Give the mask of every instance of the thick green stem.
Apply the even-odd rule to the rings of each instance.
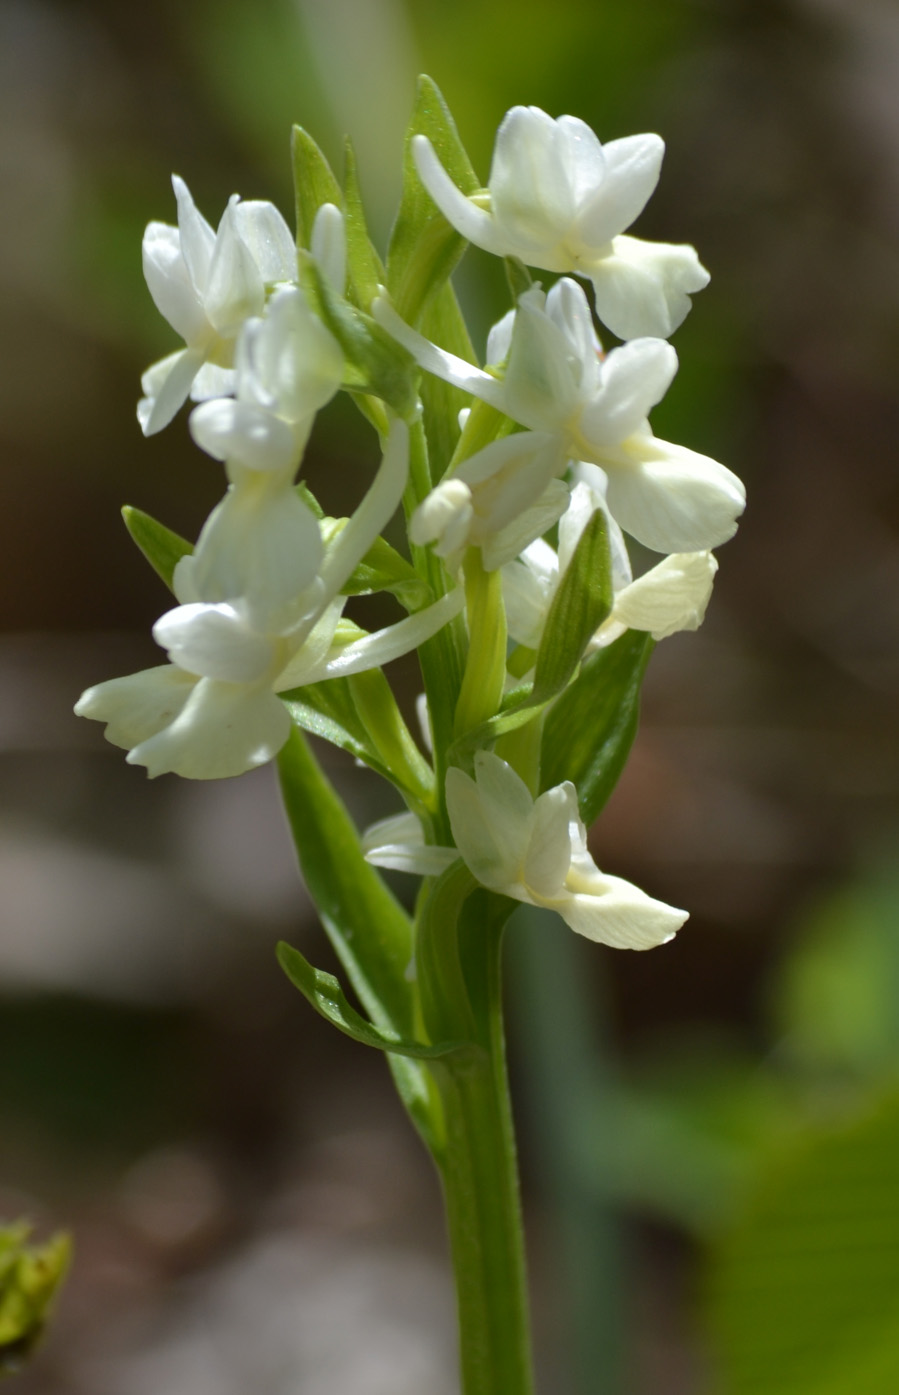
[[[515,1143],[507,1078],[501,995],[501,939],[510,904],[479,890],[472,895],[473,880],[460,862],[440,879],[421,919],[420,976],[430,982],[423,1004],[429,1032],[449,1030],[473,1040],[468,1048],[433,1063],[433,1072],[443,1103],[446,1135],[436,1159],[443,1183],[458,1307],[462,1395],[533,1395],[524,1247]]]

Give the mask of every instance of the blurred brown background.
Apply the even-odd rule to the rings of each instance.
[[[599,864],[692,911],[677,943],[646,957],[573,949],[594,996],[573,1007],[564,984],[534,1005],[534,959],[552,944],[552,926],[523,931],[512,1029],[545,1390],[680,1395],[715,1379],[700,1276],[768,1149],[848,1097],[855,1105],[890,1085],[897,1058],[891,951],[896,936],[899,643],[899,402],[899,8],[889,0],[456,0],[182,0],[136,7],[105,0],[0,0],[0,352],[0,613],[0,1214],[75,1229],[79,1257],[53,1334],[33,1370],[16,1378],[22,1395],[387,1395],[453,1392],[452,1312],[436,1185],[376,1057],[330,1033],[283,982],[272,955],[278,937],[294,938],[317,963],[331,960],[297,880],[270,770],[215,786],[146,778],[70,709],[84,685],[158,662],[148,630],[167,598],[128,540],[117,510],[132,502],[193,537],[221,489],[220,468],[190,445],[183,417],[153,441],[142,440],[134,414],[140,371],[175,346],[140,277],[140,235],[149,218],[175,219],[169,172],[180,172],[213,223],[232,192],[273,199],[290,217],[289,123],[307,125],[339,167],[342,131],[355,139],[372,228],[383,247],[399,188],[400,144],[419,69],[438,81],[484,179],[498,119],[516,101],[582,116],[603,139],[657,129],[669,144],[660,187],[635,232],[696,245],[713,278],[675,339],[682,371],[652,422],[658,434],[722,459],[745,478],[750,503],[736,540],[722,550],[716,594],[701,632],[663,642],[651,662],[639,743],[593,841]],[[626,1101],[604,1143],[574,1142],[597,1230],[582,1281],[557,1208],[573,1163],[546,1155],[550,1104],[576,1076],[592,1099]],[[338,402],[319,421],[306,472],[328,507],[347,509],[371,465],[374,446],[350,407]],[[627,1340],[608,1368],[566,1336],[562,1275],[609,1300]],[[457,278],[477,339],[506,307],[500,268],[472,251]],[[326,755],[361,823],[393,807],[372,778]],[[552,1024],[588,1023],[550,1079]]]

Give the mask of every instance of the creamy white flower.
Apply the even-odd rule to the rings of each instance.
[[[422,501],[410,520],[410,539],[417,544],[435,543],[434,551],[455,565],[467,545],[481,547],[484,569],[493,571],[520,553],[525,546],[552,526],[564,511],[568,502],[568,486],[557,477],[568,464],[557,437],[545,433],[523,432],[504,437],[467,458]]]
[[[718,565],[710,551],[670,555],[634,582],[619,529],[606,513],[612,558],[613,604],[611,613],[588,644],[588,652],[609,644],[628,629],[647,631],[657,641],[680,631],[696,630],[704,618]],[[537,650],[550,605],[590,515],[605,504],[602,494],[581,481],[573,488],[570,506],[559,523],[559,553],[541,538],[532,543],[519,557],[503,566],[503,585],[509,635],[518,643]]]
[[[180,564],[176,581],[180,604],[157,621],[153,635],[166,650],[172,664],[97,685],[83,694],[75,713],[105,722],[107,739],[129,749],[128,762],[145,765],[151,777],[171,770],[189,778],[218,778],[242,773],[273,758],[288,737],[291,718],[277,694],[310,682],[380,666],[420,645],[462,608],[462,594],[455,591],[427,609],[381,631],[347,642],[336,632],[344,602],[338,591],[391,517],[402,496],[408,472],[408,432],[404,422],[393,423],[381,467],[362,504],[322,559],[321,540],[311,546],[308,510],[278,518],[267,508],[251,522],[238,516],[247,503],[247,490],[231,496],[233,517],[227,517],[228,498],[211,521],[195,557]],[[243,525],[257,533],[249,548],[240,546]],[[309,546],[305,559],[294,554]]]
[[[574,272],[593,281],[598,317],[625,340],[647,335],[666,337],[682,322],[690,307],[689,295],[707,285],[709,277],[691,246],[649,243],[621,235],[642,211],[658,180],[665,145],[658,135],[644,134],[602,144],[585,122],[568,115],[554,120],[539,108],[518,106],[508,111],[498,131],[487,191],[470,197],[463,195],[447,174],[429,140],[423,135],[414,136],[411,149],[423,184],[448,221],[468,240],[494,254],[516,256],[527,264],[555,272]]]
[[[646,949],[670,940],[687,918],[687,913],[653,899],[628,882],[599,871],[587,848],[586,831],[579,815],[575,786],[567,781],[534,799],[521,779],[508,764],[492,753],[480,751],[475,757],[475,780],[454,766],[448,771],[446,785],[447,808],[456,845],[472,873],[484,886],[525,903],[556,910],[572,929],[592,940],[620,948]]]
[[[362,841],[367,860],[376,865],[427,876],[438,875],[460,855],[481,885],[519,901],[557,911],[572,929],[592,940],[618,948],[646,949],[669,941],[687,919],[687,913],[652,898],[625,880],[600,872],[587,849],[586,831],[579,815],[575,786],[567,781],[534,799],[514,769],[491,752],[481,751],[475,755],[475,780],[454,766],[446,774],[446,799],[456,850],[425,845],[418,819],[406,813],[369,827]]]
[[[138,407],[138,416],[145,435],[162,430],[184,402],[202,366],[209,361],[226,368],[230,366],[234,340],[245,319],[262,313],[267,285],[296,278],[296,251],[292,234],[280,213],[268,201],[240,201],[236,195],[230,200],[216,232],[200,214],[184,181],[173,175],[173,184],[178,207],[178,227],[151,221],[143,238],[143,267],[149,290],[159,310],[185,342],[186,348],[153,365],[141,379],[145,395]]]
[[[253,317],[243,325],[235,349],[234,398],[215,398],[193,409],[188,423],[195,442],[212,457],[225,461],[232,481],[239,482],[246,471],[292,476],[301,457],[316,414],[338,391],[344,371],[343,355],[336,340],[311,309],[298,286],[276,291],[263,318]]]
[[[495,376],[433,345],[401,320],[383,295],[374,302],[373,311],[378,321],[414,355],[421,367],[496,407],[532,432],[555,437],[559,450],[568,460],[593,462],[606,472],[608,507],[620,525],[647,548],[666,553],[711,549],[732,537],[745,504],[745,491],[739,478],[715,460],[655,438],[647,422],[648,411],[662,399],[677,369],[677,354],[666,341],[656,338],[635,339],[603,356],[583,290],[573,281],[564,277],[546,295],[536,286],[521,296],[513,321],[503,320],[492,338],[491,353],[508,352],[504,376]]]

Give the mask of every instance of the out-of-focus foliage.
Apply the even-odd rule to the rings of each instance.
[[[71,1259],[71,1242],[67,1235],[57,1235],[43,1245],[31,1246],[27,1243],[31,1229],[26,1223],[0,1226],[0,1378],[15,1371],[28,1356],[40,1339],[53,1302],[67,1272]]]

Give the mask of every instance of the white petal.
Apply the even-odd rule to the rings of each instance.
[[[447,772],[445,788],[447,808],[454,840],[464,861],[478,881],[492,889],[505,891],[517,875],[517,867],[509,863],[495,840],[496,828],[485,811],[477,786],[474,781],[457,767],[451,767]]]
[[[491,752],[477,751],[474,764],[478,793],[485,817],[492,827],[494,841],[500,851],[505,879],[511,882],[520,880],[521,869],[531,834],[534,801],[527,787],[510,765]]]
[[[332,203],[325,203],[319,207],[315,216],[310,237],[310,250],[323,275],[337,294],[343,296],[346,282],[347,240],[344,216],[339,208]]]
[[[559,894],[569,871],[571,859],[571,839],[569,829],[572,812],[577,816],[577,796],[574,786],[568,781],[541,794],[534,803],[531,833],[524,861],[523,881],[536,897],[552,897]]]
[[[278,676],[273,685],[277,693],[289,692],[308,683],[318,681],[325,676],[324,669],[347,598],[341,597],[326,606],[309,632]]]
[[[575,892],[567,900],[556,903],[554,907],[574,931],[596,942],[623,949],[648,949],[669,941],[688,918],[688,913],[651,898],[630,883],[620,878],[597,873],[595,888],[588,893]]]
[[[650,632],[655,640],[660,640],[676,632],[697,629],[702,622],[711,593],[718,563],[709,551],[673,554],[616,595],[611,618],[629,628]]]
[[[612,255],[605,257],[589,271],[594,286],[597,316],[622,339],[650,336],[668,337],[678,326],[690,310],[689,295],[708,285],[709,277],[692,246],[645,242],[628,236],[614,238]]]
[[[572,226],[576,208],[573,172],[566,157],[568,141],[565,129],[539,108],[517,106],[507,113],[498,130],[488,184],[490,191],[493,216],[506,250],[533,264],[559,270],[553,254]]]
[[[382,666],[417,648],[463,610],[465,593],[460,589],[452,591],[430,606],[393,625],[372,633],[343,647],[325,662],[321,677],[345,676]]]
[[[678,362],[675,349],[662,338],[639,338],[611,351],[603,362],[599,378],[599,391],[582,413],[580,421],[580,431],[586,442],[599,448],[620,443],[639,429],[650,411],[664,396],[677,370]]]
[[[464,360],[434,345],[401,319],[385,295],[374,298],[370,312],[382,328],[408,350],[423,369],[504,411],[506,400],[506,390],[503,382]]]
[[[503,593],[506,611],[508,635],[517,643],[534,649],[538,648],[552,592],[551,586],[544,582],[522,561],[514,560],[502,566]]]
[[[143,376],[142,383],[144,390],[152,389],[152,394],[139,401],[137,413],[144,436],[149,436],[162,430],[174,417],[189,395],[190,389],[202,363],[202,355],[190,349],[185,349],[169,356],[151,367]]]
[[[294,423],[311,417],[334,396],[340,385],[344,371],[343,354],[335,338],[312,310],[300,288],[291,287],[278,291],[269,302],[265,318],[261,323],[253,322],[253,333],[241,336],[239,345],[242,355],[246,338],[246,356],[251,364],[257,390],[271,397],[271,405],[278,415]]]
[[[264,283],[296,280],[297,275],[297,257],[295,240],[283,216],[270,201],[238,201],[234,206],[232,216],[236,232],[250,252]]]
[[[281,472],[296,467],[300,454],[294,432],[288,424],[264,408],[229,398],[218,398],[202,403],[193,410],[189,419],[189,428],[195,442],[216,460],[235,460],[250,470],[264,472]]]
[[[236,389],[236,375],[234,369],[207,362],[202,365],[192,385],[190,392],[191,401],[200,403],[214,398],[232,396]]]
[[[425,844],[420,821],[413,813],[403,813],[379,821],[368,828],[362,836],[361,843],[365,859],[375,866],[427,876],[437,876],[459,858],[458,850]]]
[[[507,357],[510,349],[516,313],[514,309],[507,312],[491,329],[488,334],[486,349],[486,362],[491,365],[498,365],[503,363]]]
[[[554,285],[546,296],[545,311],[550,320],[559,327],[565,337],[568,353],[573,356],[577,366],[577,379],[583,390],[590,382],[599,380],[599,356],[603,349],[595,331],[592,314],[585,293],[579,283],[568,277],[563,277]]]
[[[565,469],[567,458],[558,436],[542,432],[517,432],[491,443],[460,464],[453,478],[464,481],[471,489],[477,523],[472,535],[478,542],[505,527],[540,499],[550,481]]]
[[[409,533],[410,541],[418,547],[436,542],[439,555],[449,555],[466,543],[473,514],[471,488],[462,480],[451,477],[440,482],[426,497],[416,509],[410,521]]]
[[[647,435],[633,438],[627,444],[630,457],[628,463],[605,461],[608,477],[608,500],[611,511],[625,531],[647,547],[664,553],[700,551],[714,548],[733,536],[745,504],[745,490],[740,480],[728,468],[705,456]]]
[[[215,233],[210,225],[197,209],[186,183],[178,175],[172,175],[172,183],[176,198],[178,213],[178,224],[181,248],[194,285],[202,297],[215,245]]]
[[[274,758],[291,733],[291,719],[282,702],[267,688],[252,688],[203,678],[194,688],[181,712],[167,727],[132,749],[127,758],[129,763],[145,765],[151,778],[168,771],[193,779],[225,778],[241,774]]]
[[[341,532],[333,548],[329,550],[320,573],[328,600],[336,594],[391,518],[402,497],[408,475],[409,459],[408,428],[402,420],[395,419],[391,425],[380,467],[373,482],[358,508]]]
[[[544,295],[537,286],[520,296],[504,382],[504,402],[500,409],[531,430],[560,430],[578,406],[580,384],[583,373],[583,363],[563,329],[546,313]]]
[[[556,124],[563,137],[562,150],[568,176],[578,206],[606,181],[607,147],[602,144],[590,127],[579,118],[564,115],[557,120]]]
[[[492,216],[476,205],[458,189],[444,169],[428,138],[420,134],[413,137],[411,144],[412,153],[421,182],[432,199],[449,223],[468,241],[498,255],[505,254]]]
[[[272,643],[267,637],[252,630],[233,605],[192,603],[177,607],[163,615],[153,627],[153,636],[161,647],[165,648],[171,660],[189,673],[208,678],[220,679],[230,684],[252,684],[261,678],[271,666],[273,657]]]
[[[587,247],[600,247],[624,231],[641,212],[657,184],[664,152],[664,143],[658,135],[643,134],[608,142],[603,147],[606,169],[602,184],[584,198],[579,210],[578,223],[579,240]]]
[[[177,229],[159,222],[151,222],[145,230],[142,246],[142,261],[144,275],[153,300],[160,312],[186,343],[195,344],[209,336],[210,329],[201,298],[191,278],[182,250],[180,237]]]
[[[196,677],[171,664],[167,664],[96,685],[86,690],[75,706],[75,714],[107,723],[105,737],[112,743],[127,749],[148,738],[169,724],[183,708],[197,681]]]
[[[246,319],[262,313],[265,299],[263,279],[250,250],[238,232],[234,199],[232,199],[220,222],[204,294],[204,303],[208,320],[223,337],[234,337]]]
[[[317,577],[323,554],[319,523],[288,482],[281,487],[271,487],[267,478],[260,477],[238,487],[232,486],[205,523],[193,555],[190,584],[196,599],[210,604],[242,599],[248,624],[267,632],[283,634],[305,615],[318,598]]]
[[[552,479],[535,503],[518,514],[511,522],[488,537],[482,546],[482,559],[485,570],[492,571],[500,568],[520,554],[529,545],[549,529],[565,511],[569,497],[568,485],[562,480]]]

